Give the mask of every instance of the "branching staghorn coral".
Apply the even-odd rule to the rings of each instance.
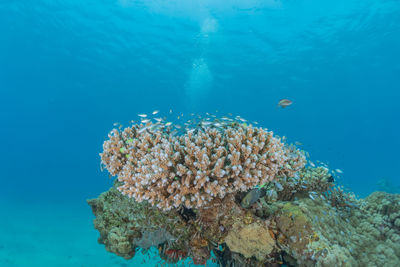
[[[145,200],[163,210],[169,210],[183,205],[188,208],[199,208],[205,205],[215,198],[222,198],[227,194],[242,191],[246,191],[259,184],[263,184],[283,176],[291,177],[305,165],[305,157],[303,153],[296,149],[287,146],[278,138],[274,137],[273,133],[264,129],[235,123],[213,126],[188,129],[180,135],[172,135],[170,125],[150,122],[146,124],[135,124],[120,131],[113,129],[109,135],[109,139],[103,143],[102,163],[112,175],[117,175],[119,181],[124,184],[117,189],[122,193],[140,202]]]

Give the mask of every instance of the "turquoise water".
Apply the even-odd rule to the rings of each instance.
[[[93,214],[84,200],[95,197],[113,185],[106,172],[100,172],[99,161],[102,144],[114,122],[127,123],[139,113],[149,113],[157,108],[164,115],[172,109],[174,114],[211,113],[239,115],[288,138],[290,142],[299,141],[314,161],[319,160],[343,171],[339,182],[362,197],[382,188],[382,179],[388,191],[399,192],[400,140],[399,136],[400,56],[400,5],[398,1],[369,0],[301,1],[211,1],[49,0],[1,0],[0,5],[0,94],[1,150],[0,161],[2,185],[0,191],[0,266],[147,266],[153,266],[159,259],[136,257],[129,262],[109,253],[96,242],[98,235],[92,224]],[[276,107],[281,98],[289,98],[294,104],[284,109]]]

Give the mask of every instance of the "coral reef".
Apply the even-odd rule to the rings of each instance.
[[[235,123],[227,124],[222,127],[204,127],[200,129],[188,129],[184,134],[177,136],[169,134],[170,129],[166,125],[147,123],[125,128],[121,133],[115,128],[109,135],[109,140],[105,141],[101,155],[102,162],[111,175],[118,175],[118,180],[123,183],[118,189],[124,194],[140,202],[145,200],[161,209],[168,210],[176,208],[183,204],[188,208],[200,208],[215,198],[223,198],[227,194],[242,191],[246,191],[259,184],[263,184],[282,176],[290,177],[305,165],[305,155],[293,147],[286,146],[279,138],[274,137],[272,133],[260,128]]]
[[[153,247],[157,248],[160,256],[167,264],[174,264],[185,258],[191,258],[194,264],[204,265],[208,259],[213,259],[221,266],[380,266],[397,266],[400,261],[400,195],[376,192],[364,199],[359,199],[336,184],[334,174],[326,167],[304,167],[305,161],[304,153],[293,146],[284,144],[281,140],[263,129],[228,121],[228,124],[213,123],[214,127],[202,127],[187,130],[177,137],[166,127],[162,127],[158,124],[135,125],[121,131],[113,130],[103,147],[102,161],[111,174],[119,176],[112,188],[95,199],[88,200],[96,217],[93,223],[100,233],[99,242],[105,245],[107,250],[127,259],[131,259],[140,248],[144,252]]]
[[[165,212],[156,208],[145,202],[139,203],[122,195],[115,186],[97,199],[88,200],[96,216],[95,226],[100,232],[99,242],[106,245],[107,250],[127,259],[132,258],[138,248],[148,249],[152,246],[159,248],[160,255],[166,262],[173,263],[190,256],[195,264],[204,264],[209,257],[213,250],[221,266],[228,266],[233,263],[240,266],[268,266],[285,264],[289,266],[396,266],[400,259],[400,196],[381,192],[375,192],[365,199],[357,200],[357,205],[347,206],[337,208],[320,196],[313,198],[303,197],[290,201],[271,201],[262,198],[250,209],[243,209],[231,194],[220,200],[215,199],[210,205],[197,211],[195,218],[186,221],[178,210]],[[225,249],[221,250],[221,244]],[[257,216],[261,212],[261,217]]]

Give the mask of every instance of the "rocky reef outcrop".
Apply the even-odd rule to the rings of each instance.
[[[99,242],[105,245],[107,250],[127,259],[132,258],[138,249],[146,250],[155,246],[166,263],[175,263],[189,256],[195,264],[204,264],[211,257],[222,266],[313,266],[396,266],[400,261],[400,195],[376,192],[364,199],[356,199],[353,195],[334,185],[333,180],[325,168],[304,168],[296,178],[272,182],[263,187],[264,193],[258,195],[258,199],[246,209],[241,203],[247,193],[228,194],[222,199],[215,199],[200,209],[188,209],[184,208],[167,211],[163,211],[145,202],[140,203],[123,195],[117,190],[118,182],[109,191],[102,194],[96,199],[88,200],[95,216],[94,224],[100,233]],[[251,189],[247,194],[255,194]]]

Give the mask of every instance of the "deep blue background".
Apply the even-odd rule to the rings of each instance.
[[[126,123],[140,113],[148,113],[157,108],[166,115],[171,107],[176,114],[193,112],[232,113],[254,121],[293,141],[301,141],[314,162],[318,159],[344,171],[340,182],[363,197],[377,189],[377,181],[384,178],[399,186],[400,146],[399,130],[400,106],[400,2],[395,0],[259,1],[208,1],[52,0],[1,0],[0,5],[0,158],[1,178],[0,197],[4,202],[73,203],[85,205],[84,201],[108,189],[113,181],[99,169],[99,157],[104,139],[114,122]],[[290,98],[294,104],[284,110],[276,107],[280,98]]]

